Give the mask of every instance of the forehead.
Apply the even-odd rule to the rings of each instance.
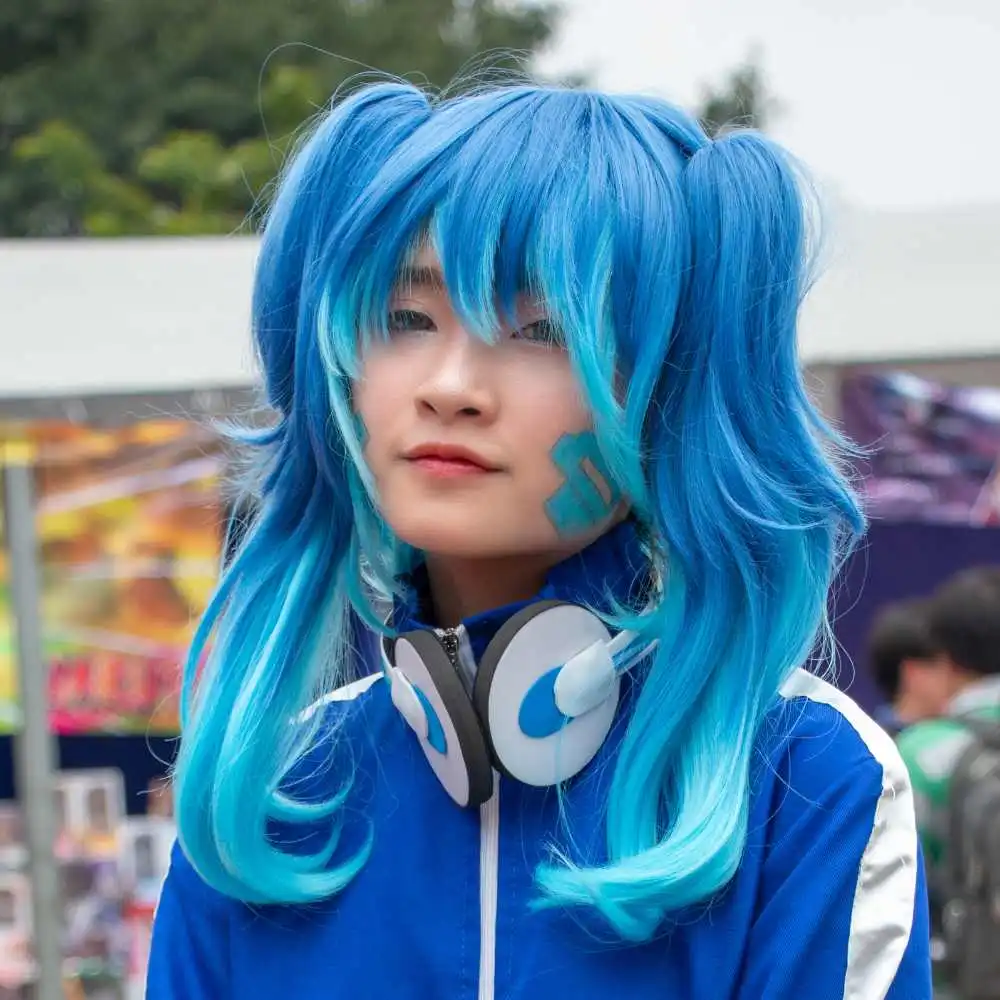
[[[425,240],[408,256],[405,265],[418,269],[433,270],[441,271],[441,264],[437,253],[433,246]]]
[[[443,268],[438,254],[433,245],[427,240],[423,240],[404,260],[399,270],[395,284],[397,290],[408,289],[440,292],[449,295]],[[540,298],[524,289],[516,293],[512,306],[515,315],[509,318],[521,317],[526,311],[533,311],[543,308]],[[494,302],[494,306],[502,314],[496,318],[504,320],[502,305],[498,302]]]
[[[443,270],[437,254],[433,247],[425,240],[421,242],[420,246],[405,257],[395,276],[394,289],[398,292],[405,292],[415,290],[423,291],[446,292]]]

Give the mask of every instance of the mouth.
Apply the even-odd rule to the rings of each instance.
[[[499,466],[473,450],[461,446],[438,443],[428,443],[413,448],[404,455],[405,460],[422,471],[440,477],[452,477],[488,474],[501,471]]]

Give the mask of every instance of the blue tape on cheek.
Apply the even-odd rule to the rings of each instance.
[[[551,452],[553,462],[565,477],[564,483],[546,503],[545,508],[547,516],[560,535],[580,535],[597,526],[612,513],[621,496],[598,449],[596,436],[592,430],[574,434],[565,434],[556,443]],[[601,477],[606,492],[602,493],[592,474]]]
[[[428,725],[427,741],[433,748],[443,755],[447,753],[447,742],[443,727],[437,714],[424,692],[417,685],[411,685],[423,709],[427,719]]]

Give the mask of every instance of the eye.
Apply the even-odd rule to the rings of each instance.
[[[566,343],[562,332],[552,320],[543,317],[514,331],[511,339],[544,346],[562,347]]]
[[[387,329],[390,334],[417,332],[432,332],[436,328],[433,320],[427,314],[416,310],[404,309],[390,311],[387,322]]]

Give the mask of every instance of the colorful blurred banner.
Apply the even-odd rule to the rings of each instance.
[[[0,732],[8,732],[19,722],[19,711],[17,702],[16,675],[14,664],[13,633],[10,610],[9,563],[5,535],[3,504],[3,498],[0,494]]]
[[[945,386],[905,373],[854,374],[844,378],[841,388],[842,420],[847,434],[872,452],[864,464],[864,487],[871,516],[897,521],[910,520],[989,525],[1000,523],[1000,389]]]
[[[52,423],[31,425],[26,431],[38,447],[36,486],[42,585],[42,627],[50,674],[51,719],[55,732],[176,732],[179,668],[195,623],[214,585],[220,550],[223,517],[220,489],[223,456],[219,440],[204,428],[186,422],[162,420],[109,429]],[[0,588],[0,699],[13,700],[13,661],[7,636],[6,592]]]

